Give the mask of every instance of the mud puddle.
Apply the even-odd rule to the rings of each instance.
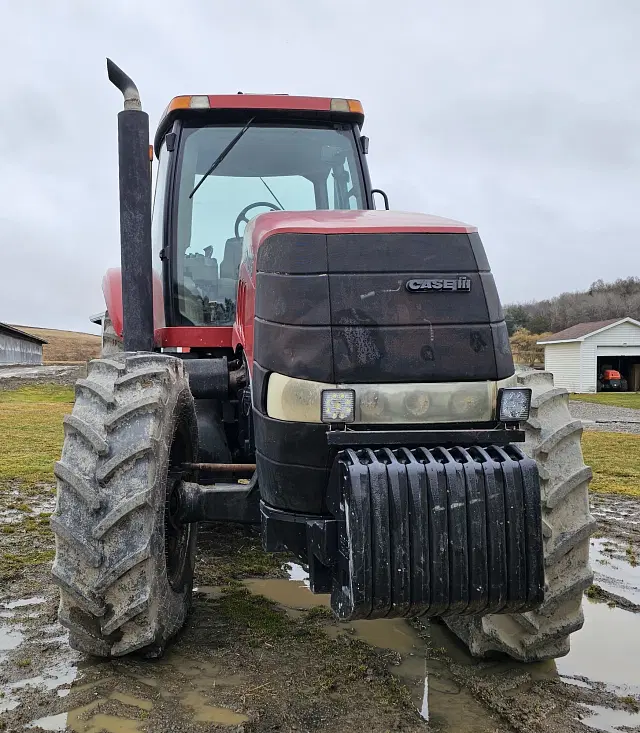
[[[640,724],[640,621],[640,568],[636,561],[633,526],[628,520],[636,516],[623,502],[622,513],[610,502],[601,513],[610,522],[619,521],[621,529],[618,538],[596,537],[591,540],[590,557],[594,575],[594,585],[587,595],[598,599],[585,598],[583,609],[585,620],[583,628],[571,636],[571,652],[555,661],[562,680],[568,684],[590,691],[579,704],[579,717],[582,724],[591,729],[616,733],[622,730],[636,730]],[[597,704],[599,696],[610,705]]]
[[[583,605],[585,620],[583,628],[571,636],[571,651],[567,656],[557,659],[556,663],[560,674],[568,677],[581,678],[604,685],[609,690],[619,695],[640,695],[640,618],[635,614],[586,599]]]
[[[625,726],[631,728],[640,722],[635,708],[640,699],[640,616],[623,609],[584,599],[585,626],[573,636],[571,654],[555,661],[526,665],[506,659],[482,661],[472,658],[458,639],[439,623],[422,622],[422,633],[404,620],[373,620],[338,624],[332,621],[324,624],[324,631],[331,637],[349,634],[375,647],[397,652],[399,661],[390,669],[410,690],[413,703],[423,719],[436,729],[453,733],[507,730],[477,698],[499,701],[493,709],[504,714],[518,730],[584,730],[581,725],[597,730],[616,731]],[[244,581],[251,592],[266,596],[295,616],[318,605],[329,606],[329,596],[311,595],[305,573],[298,565],[289,569],[290,579],[260,579]],[[598,576],[604,585],[635,602],[640,584],[640,569],[628,563],[624,545],[603,539],[593,541],[592,562],[601,558],[606,561],[604,574]],[[542,707],[550,708],[563,724],[550,719],[548,727],[537,718]],[[560,701],[550,699],[550,690],[561,691]],[[507,709],[510,703],[516,712],[512,719]],[[616,543],[617,560],[610,547]]]
[[[0,653],[16,649],[21,643],[24,637],[19,629],[0,626]]]
[[[591,542],[590,558],[594,575],[594,583],[611,594],[622,598],[629,602],[629,606],[637,606],[637,610],[640,610],[640,565],[633,547],[608,538],[593,538]]]
[[[0,686],[0,713],[16,709],[22,705],[24,695],[28,696],[34,691],[41,693],[51,693],[55,691],[57,697],[61,698],[69,694],[70,688],[66,687],[72,684],[79,674],[73,658],[57,662],[51,666],[44,668],[39,674],[22,678]],[[21,666],[31,666],[31,658],[21,658],[17,663]],[[13,649],[18,649],[23,638],[15,645]]]
[[[109,733],[132,733],[141,731],[147,716],[156,707],[153,700],[115,691],[100,697],[87,705],[83,705],[65,712],[36,719],[25,726],[27,728],[41,728],[48,731],[73,731],[79,733],[94,733],[105,731]],[[184,717],[198,723],[207,723],[225,727],[238,725],[247,721],[248,717],[227,708],[209,705],[201,691],[195,690],[188,693],[178,700],[173,701],[179,709],[184,708]],[[198,670],[206,673],[199,675],[202,689],[215,686],[217,680],[215,676],[207,675],[205,670]],[[116,714],[109,714],[95,711],[112,703],[123,709]],[[163,688],[158,689],[161,698],[171,701],[171,695]],[[134,711],[140,718],[128,718],[125,710]],[[154,688],[159,687],[152,677],[151,682],[148,686]]]
[[[610,495],[595,493],[590,495],[591,513],[597,520],[600,534],[611,540],[623,543],[632,550],[640,551],[640,502],[637,498],[620,495]]]
[[[48,562],[1,568],[0,625],[0,730],[4,733],[35,730],[136,733],[201,733],[205,730],[227,730],[239,733],[248,725],[252,733],[316,731],[382,733],[394,729],[409,733],[422,733],[426,727],[400,690],[392,684],[387,665],[396,661],[392,653],[378,653],[348,641],[331,640],[321,630],[322,619],[309,610],[294,620],[261,596],[252,594],[239,583],[241,579],[263,575],[282,576],[282,559],[263,554],[258,532],[229,526],[203,532],[192,610],[183,629],[162,659],[150,661],[134,656],[109,661],[90,659],[69,649],[67,632],[56,622],[58,591],[51,583]],[[33,537],[21,529],[14,533],[0,533],[0,550],[21,558],[33,547]],[[43,532],[38,548],[49,553],[53,538]]]
[[[41,605],[45,603],[47,599],[42,596],[37,596],[32,598],[18,599],[13,601],[2,603],[0,603],[0,608],[8,610],[32,606],[36,606]]]
[[[461,643],[440,623],[411,624],[398,619],[337,624],[328,614],[328,597],[311,595],[305,570],[292,562],[281,571],[282,559],[261,553],[259,537],[244,530],[218,528],[209,537],[204,533],[198,564],[193,609],[182,632],[161,660],[148,661],[135,657],[109,661],[91,661],[70,650],[64,629],[56,623],[57,590],[50,584],[47,565],[29,566],[4,584],[0,607],[0,718],[1,733],[36,730],[137,733],[201,733],[206,730],[295,733],[330,730],[334,733],[437,732],[448,733],[584,733],[588,728],[618,731],[621,726],[637,726],[635,690],[640,683],[639,615],[603,604],[585,603],[586,629],[575,635],[571,655],[556,662],[525,666],[506,659],[479,660],[471,658]],[[638,569],[625,560],[635,529],[626,523],[625,533],[593,545],[593,558],[605,560],[596,568],[624,595],[634,599]]]
[[[408,689],[413,703],[421,718],[436,729],[452,733],[493,733],[500,730],[508,730],[475,699],[471,693],[456,682],[448,673],[447,665],[431,657],[431,648],[446,649],[449,654],[455,646],[456,655],[461,654],[455,641],[444,627],[432,624],[426,625],[426,634],[422,635],[404,619],[378,619],[349,622],[344,624],[329,620],[323,625],[323,631],[332,638],[347,634],[375,648],[394,651],[397,655],[389,669]],[[330,596],[311,593],[306,574],[300,566],[291,563],[287,568],[290,579],[250,579],[243,582],[252,592],[264,596],[278,604],[295,617],[303,611],[320,606],[329,608]],[[465,663],[471,663],[471,657],[462,652]]]
[[[169,707],[178,712],[178,716],[184,723],[207,724],[225,727],[234,727],[248,721],[249,717],[228,707],[209,704],[211,690],[237,686],[245,682],[242,677],[226,675],[221,667],[208,663],[199,663],[183,657],[171,650],[162,661],[143,664],[146,671],[155,672],[157,676],[144,676],[132,671],[129,664],[86,662],[69,667],[55,678],[46,675],[12,684],[11,689],[24,688],[31,685],[50,691],[62,684],[73,683],[63,696],[72,696],[75,701],[93,698],[90,703],[73,705],[65,702],[65,711],[35,718],[23,726],[28,729],[34,728],[49,731],[73,731],[77,733],[135,733],[156,728],[147,726],[148,716],[158,708]],[[177,688],[167,682],[167,676],[180,683]],[[12,700],[12,710],[21,704],[21,700]],[[122,688],[135,691],[123,692]]]
[[[581,706],[588,711],[587,715],[581,719],[581,723],[589,728],[610,733],[617,733],[621,731],[633,729],[637,731],[640,726],[640,713],[632,713],[622,710],[615,710],[602,706],[585,704]]]

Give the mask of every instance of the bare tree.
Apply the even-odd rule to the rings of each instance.
[[[640,320],[640,277],[631,276],[619,279],[612,283],[606,283],[600,279],[591,284],[588,290],[583,292],[563,293],[551,299],[510,304],[505,307],[505,316],[510,335],[514,335],[518,329],[526,328],[531,334],[541,334],[545,332],[557,332],[581,322],[599,321],[629,316]]]

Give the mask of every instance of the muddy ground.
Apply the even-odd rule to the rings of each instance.
[[[526,666],[504,659],[473,660],[442,624],[372,621],[340,626],[329,617],[325,597],[312,595],[304,584],[304,570],[285,557],[263,554],[256,532],[239,527],[208,527],[201,532],[193,608],[185,628],[161,661],[130,658],[107,662],[85,658],[68,647],[66,632],[56,622],[57,591],[47,576],[53,545],[47,522],[54,503],[54,487],[43,484],[27,492],[16,486],[0,498],[0,729],[4,731],[76,731],[80,733],[182,732],[220,730],[250,733],[323,731],[383,733],[387,731],[444,731],[448,733],[566,732],[594,730],[640,730],[640,501],[594,495],[593,510],[601,528],[592,542],[592,562],[597,575],[585,601],[585,628],[573,636],[571,654],[554,662]]]

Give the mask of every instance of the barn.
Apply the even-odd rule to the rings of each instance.
[[[6,324],[0,323],[0,365],[17,364],[23,364],[42,365],[42,346],[47,343],[45,340],[24,332]]]
[[[604,321],[581,323],[547,337],[537,343],[544,346],[545,360],[545,370],[553,372],[555,385],[563,387],[572,392],[583,393],[596,392],[598,388],[598,378],[604,369],[615,369],[626,379],[629,391],[640,391],[640,322],[629,317]]]

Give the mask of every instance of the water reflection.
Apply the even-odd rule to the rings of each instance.
[[[633,603],[640,605],[640,565],[633,566],[629,561],[626,551],[627,547],[617,542],[604,538],[596,538],[591,540],[590,557],[591,564],[594,571],[594,582],[611,593],[625,598]]]
[[[632,713],[622,710],[618,710],[596,705],[581,705],[591,713],[581,719],[582,724],[593,729],[610,733],[617,733],[621,731],[633,729],[637,731],[637,726],[640,726],[640,713]]]
[[[616,608],[611,608],[605,604],[592,602],[585,600],[583,607],[585,623],[582,629],[572,635],[570,654],[555,661],[560,674],[570,677],[583,677],[604,683],[607,687],[618,694],[640,694],[640,615]]]

